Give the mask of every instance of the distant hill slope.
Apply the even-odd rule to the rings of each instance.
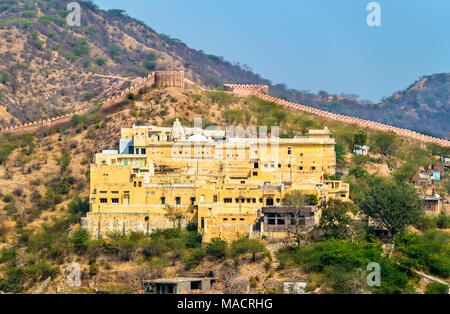
[[[220,57],[207,54],[200,50],[191,49],[179,40],[163,34],[159,34],[145,24],[126,15],[120,10],[103,11],[88,1],[80,2],[82,6],[82,27],[68,27],[65,17],[67,1],[55,0],[36,0],[32,1],[0,0],[0,126],[7,126],[36,120],[81,108],[107,96],[112,91],[129,87],[131,77],[142,76],[153,70],[184,70],[188,79],[210,87],[218,87],[225,83],[239,83],[272,84],[269,80],[262,78],[244,66],[233,64]],[[271,86],[271,93],[309,106],[390,124],[441,137],[450,132],[449,121],[449,73],[427,76],[404,91],[384,100],[381,104],[367,105],[350,97],[331,95],[323,91],[316,94],[287,88],[283,85]]]
[[[325,92],[321,92],[317,95],[313,94],[297,92],[292,92],[290,98],[307,105],[341,114],[350,115],[416,131],[425,134],[440,137],[445,137],[450,138],[450,73],[444,73],[425,76],[404,90],[398,92],[388,98],[383,99],[380,104],[364,104],[359,101],[349,97],[329,95]]]

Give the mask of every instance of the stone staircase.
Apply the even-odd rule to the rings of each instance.
[[[280,265],[280,263],[277,258],[276,255],[279,249],[280,249],[285,246],[284,245],[283,243],[271,243],[267,245],[267,248],[271,257],[272,261],[269,271],[276,271]]]

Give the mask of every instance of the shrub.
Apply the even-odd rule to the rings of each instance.
[[[89,272],[90,276],[92,277],[98,274],[99,272],[99,268],[98,264],[94,263],[90,265]]]
[[[437,227],[441,229],[446,229],[450,228],[450,216],[447,215],[443,212],[438,216],[437,221]]]
[[[96,65],[103,66],[105,63],[106,65],[107,60],[103,58],[98,58],[94,61],[98,64]]]
[[[11,248],[12,249],[2,249],[0,252],[0,263],[10,262],[11,261],[15,261],[17,254],[15,249]]]
[[[223,240],[216,238],[218,239],[212,239],[212,241],[206,245],[206,254],[210,256],[214,257],[218,259],[221,259],[225,257],[227,253],[227,242]]]
[[[85,252],[88,246],[88,242],[90,238],[90,234],[86,230],[82,229],[79,229],[73,233],[70,239],[71,242],[75,250],[75,251],[80,253]]]
[[[203,248],[196,248],[191,251],[183,256],[183,261],[185,264],[185,268],[189,269],[193,268],[201,264],[205,256],[205,252]]]
[[[266,251],[266,249],[263,243],[257,240],[251,239],[248,238],[248,237],[244,237],[232,242],[231,247],[231,255],[236,258],[244,254],[246,254],[250,253],[252,256],[252,261],[254,262],[256,261],[256,257],[258,253],[261,253]]]
[[[396,249],[403,254],[403,262],[412,267],[418,268],[444,278],[448,278],[450,275],[450,256],[447,254],[450,249],[450,236],[445,232],[437,230],[428,230],[422,235],[414,233],[405,233],[399,236],[395,241]]]
[[[434,282],[427,285],[426,288],[425,294],[448,294],[449,292],[449,286],[448,286],[444,284]]]
[[[153,71],[155,70],[157,66],[157,62],[151,61],[146,61],[144,64],[145,68],[149,71]]]
[[[3,196],[3,201],[7,203],[9,203],[13,201],[14,197],[11,193],[8,193]]]

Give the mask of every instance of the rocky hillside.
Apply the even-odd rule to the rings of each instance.
[[[221,58],[190,49],[184,44],[167,36],[160,36],[154,30],[116,10],[103,11],[87,1],[82,2],[82,27],[69,27],[66,22],[66,17],[69,12],[65,10],[67,2],[58,0],[48,1],[42,0],[34,1],[0,0],[0,126],[7,126],[22,122],[27,122],[73,110],[103,98],[108,91],[128,87],[130,83],[130,77],[146,76],[152,70],[184,70],[188,79],[207,85],[220,85],[224,82],[237,81],[268,83],[256,75],[237,66],[222,60]]]
[[[130,17],[120,10],[101,10],[89,1],[82,1],[82,27],[68,27],[66,17],[69,12],[65,10],[67,1],[55,0],[36,0],[32,1],[0,0],[0,126],[7,126],[32,121],[88,106],[101,100],[114,90],[128,88],[133,77],[144,76],[152,70],[185,70],[187,78],[206,86],[218,87],[227,82],[270,84],[270,81],[237,64],[232,64],[221,57],[207,54],[200,50],[191,49],[181,41],[156,32],[145,24]],[[450,132],[449,119],[449,73],[425,77],[408,88],[386,99],[382,103],[370,105],[357,100],[351,95],[343,96],[332,95],[322,91],[316,94],[287,88],[283,84],[270,87],[272,94],[307,105],[337,113],[355,116],[414,130],[434,136],[443,137]]]
[[[425,134],[433,136],[450,138],[450,112],[450,73],[443,73],[423,77],[419,80],[407,88],[396,93],[392,97],[384,98],[380,104],[369,104],[359,101],[350,95],[345,96],[332,95],[322,91],[317,94],[290,90],[288,94],[284,94],[286,98],[307,105],[320,109],[330,111],[336,113],[358,117],[416,131]]]

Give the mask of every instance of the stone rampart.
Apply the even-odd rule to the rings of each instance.
[[[184,88],[184,72],[180,71],[157,71],[151,73],[145,78],[139,80],[126,89],[104,101],[103,102],[102,111],[107,111],[126,101],[129,93],[133,93],[137,92],[142,88],[147,86],[172,87],[177,87]],[[51,118],[4,128],[0,128],[0,133],[15,133],[34,132],[43,127],[55,127],[64,125],[70,122],[72,116],[86,113],[89,109],[85,109],[79,111]]]

